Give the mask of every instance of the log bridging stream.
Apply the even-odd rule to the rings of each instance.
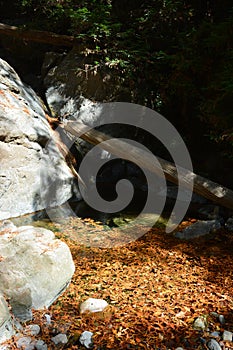
[[[154,173],[161,176],[159,166],[152,162],[150,154],[126,142],[119,139],[117,142],[117,147],[108,142],[112,137],[105,134],[94,129],[89,130],[90,128],[83,123],[70,121],[65,124],[60,124],[61,127],[73,136],[79,137],[88,142],[94,145],[98,145],[105,150],[119,157],[125,158],[125,154],[130,154],[130,160],[135,162],[143,168],[145,168]],[[182,176],[178,178],[175,164],[158,157],[156,157],[160,163],[167,180],[177,185],[179,185],[194,192],[199,195],[229,209],[233,210],[233,191],[225,187],[210,180],[200,176],[186,169],[182,168]]]
[[[160,163],[167,180],[177,185],[181,185],[185,188],[190,189],[196,193],[229,209],[233,210],[233,191],[225,187],[210,180],[200,176],[186,169],[181,169],[181,175],[178,179],[176,165],[158,157],[157,158]],[[107,141],[111,139],[111,137],[101,132],[92,129],[87,131],[87,126],[79,122],[69,122],[64,125],[59,125],[74,136],[79,137],[94,145],[100,144],[100,147],[113,154],[119,157],[124,157],[126,153],[130,154],[130,158],[142,167],[147,169],[153,173],[162,176],[158,166],[152,162],[150,154],[138,148],[120,140],[118,140],[117,147],[114,147],[106,142],[101,144],[103,141]],[[61,46],[71,47],[79,43],[75,36],[61,35],[51,32],[32,30],[26,28],[13,26],[7,25],[9,24],[0,23],[0,35],[7,35],[21,40],[37,42]]]

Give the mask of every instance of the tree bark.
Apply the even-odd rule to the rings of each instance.
[[[130,155],[130,160],[134,161],[142,167],[147,169],[153,173],[161,176],[160,170],[158,166],[152,162],[150,154],[121,140],[117,140],[117,147],[107,142],[102,144],[103,141],[107,141],[111,139],[111,137],[103,133],[93,129],[89,130],[87,126],[82,123],[74,121],[76,122],[69,122],[59,125],[74,136],[79,137],[92,144],[97,145],[109,152],[124,159],[126,154]],[[229,209],[233,209],[233,191],[198,175],[184,168],[181,169],[181,177],[178,179],[176,166],[172,163],[158,157],[157,158],[160,163],[167,180],[178,185],[182,186],[187,189],[189,189],[198,194]]]
[[[11,36],[15,38],[27,41],[31,41],[36,42],[59,46],[71,47],[78,43],[78,41],[75,37],[66,35],[61,35],[51,32],[46,31],[30,30],[23,28],[12,26],[6,24],[0,23],[0,35],[6,35]]]

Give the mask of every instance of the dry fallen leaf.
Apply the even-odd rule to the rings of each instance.
[[[85,329],[94,333],[94,349],[101,347],[107,349],[127,349],[131,347],[137,349],[154,349],[158,346],[162,350],[179,346],[186,348],[185,342],[189,342],[191,349],[198,348],[197,339],[197,333],[192,326],[194,319],[201,315],[206,315],[214,311],[224,315],[227,323],[227,329],[233,331],[233,306],[232,301],[233,279],[233,236],[224,230],[218,234],[218,241],[214,237],[207,241],[203,238],[189,242],[185,242],[174,238],[172,234],[166,234],[162,228],[155,228],[139,239],[119,248],[89,248],[84,245],[80,245],[77,239],[77,233],[95,235],[92,228],[96,226],[101,229],[100,224],[87,219],[83,223],[81,219],[74,218],[63,226],[58,224],[60,238],[66,242],[71,250],[76,268],[71,284],[64,294],[50,307],[49,312],[52,317],[52,329],[45,325],[42,321],[44,315],[40,310],[34,313],[35,317],[33,321],[41,325],[42,331],[40,337],[48,344],[48,348],[52,348],[50,339],[53,328],[60,329],[69,323],[67,332],[70,340],[66,349],[78,348],[74,335],[81,334]],[[109,303],[109,307],[101,314],[83,316],[79,315],[79,303],[89,297],[104,299]],[[212,320],[210,326],[216,331],[218,320]],[[218,255],[213,255],[213,249],[217,244],[218,250]],[[182,227],[190,225],[191,221],[187,220]],[[105,233],[108,240],[108,232]]]

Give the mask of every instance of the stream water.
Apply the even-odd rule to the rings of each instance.
[[[78,243],[86,245],[99,246],[100,242],[102,247],[111,246],[113,239],[116,245],[118,245],[122,242],[127,243],[140,237],[152,227],[155,222],[157,226],[164,227],[166,223],[166,216],[162,217],[154,213],[146,213],[141,216],[139,221],[135,224],[135,221],[138,217],[138,211],[136,207],[118,213],[110,214],[99,212],[91,208],[83,201],[69,202],[57,207],[22,216],[10,219],[17,226],[31,225],[33,226],[42,227],[53,231],[54,233],[59,232],[77,241]]]

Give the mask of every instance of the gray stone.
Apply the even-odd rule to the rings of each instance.
[[[93,333],[89,331],[84,331],[81,335],[79,339],[81,345],[85,346],[87,349],[91,349],[93,347],[93,343],[92,339]]]
[[[207,344],[208,349],[211,350],[222,350],[222,349],[218,342],[214,339],[210,339],[210,340]]]
[[[35,343],[35,349],[38,350],[47,350],[48,348],[46,343],[42,340],[37,340]]]
[[[222,337],[224,341],[228,341],[232,342],[233,334],[232,332],[225,330],[224,329],[223,336]]]
[[[18,318],[23,321],[27,321],[32,319],[32,309],[31,311],[32,305],[32,299],[31,292],[30,288],[25,287],[17,288],[13,289],[13,285],[10,294],[10,302],[12,309],[13,314]],[[0,269],[1,271],[1,267],[0,265]],[[1,276],[0,279],[1,281]]]
[[[214,232],[221,228],[221,224],[220,223],[218,220],[211,220],[209,221],[198,221],[187,227],[182,231],[181,232],[177,232],[175,233],[175,237],[182,239],[188,240],[191,239],[206,235]]]
[[[36,324],[31,324],[27,326],[26,325],[24,332],[32,336],[35,336],[39,334],[40,332],[40,326]]]
[[[63,242],[55,238],[53,232],[42,228],[29,226],[22,226],[17,229],[17,231],[9,232],[0,235],[0,255],[2,259],[0,262],[0,291],[8,297],[13,311],[16,316],[23,320],[31,318],[31,308],[38,309],[50,306],[53,302],[66,288],[70,281],[75,269],[71,254],[67,245]]]
[[[197,317],[194,322],[193,327],[194,329],[199,330],[203,330],[207,329],[208,324],[207,323],[206,317],[204,316],[199,316],[201,317]]]
[[[223,315],[219,315],[219,321],[223,326],[225,323],[225,319]]]
[[[23,337],[19,338],[16,342],[16,344],[19,349],[24,348],[22,349],[27,349],[30,345],[32,340],[31,337]],[[33,347],[34,349],[34,346]]]
[[[9,311],[8,306],[3,296],[0,293],[0,343],[2,343],[10,338],[15,334],[14,327],[13,329],[12,323],[12,319]]]
[[[57,335],[56,336],[51,338],[51,339],[55,345],[62,344],[66,344],[68,342],[68,338],[67,338],[66,334],[61,333]]]
[[[220,337],[220,332],[216,331],[212,332],[210,335],[213,337]]]
[[[31,343],[25,347],[22,348],[25,350],[34,350],[35,349],[34,342]]]
[[[72,174],[63,157],[60,153],[57,147],[53,136],[54,134],[45,117],[45,113],[41,102],[33,90],[24,84],[14,70],[4,61],[0,58],[0,86],[1,90],[0,101],[0,156],[1,160],[0,179],[0,220],[21,215],[27,213],[34,212],[48,207],[60,205],[69,199],[73,193],[72,189],[74,179]]]
[[[226,222],[225,226],[227,230],[232,231],[233,231],[233,217],[229,218],[228,219]]]
[[[81,303],[80,308],[80,313],[86,313],[91,312],[89,313],[102,312],[108,305],[108,304],[105,300],[101,299],[89,298],[87,300]]]

